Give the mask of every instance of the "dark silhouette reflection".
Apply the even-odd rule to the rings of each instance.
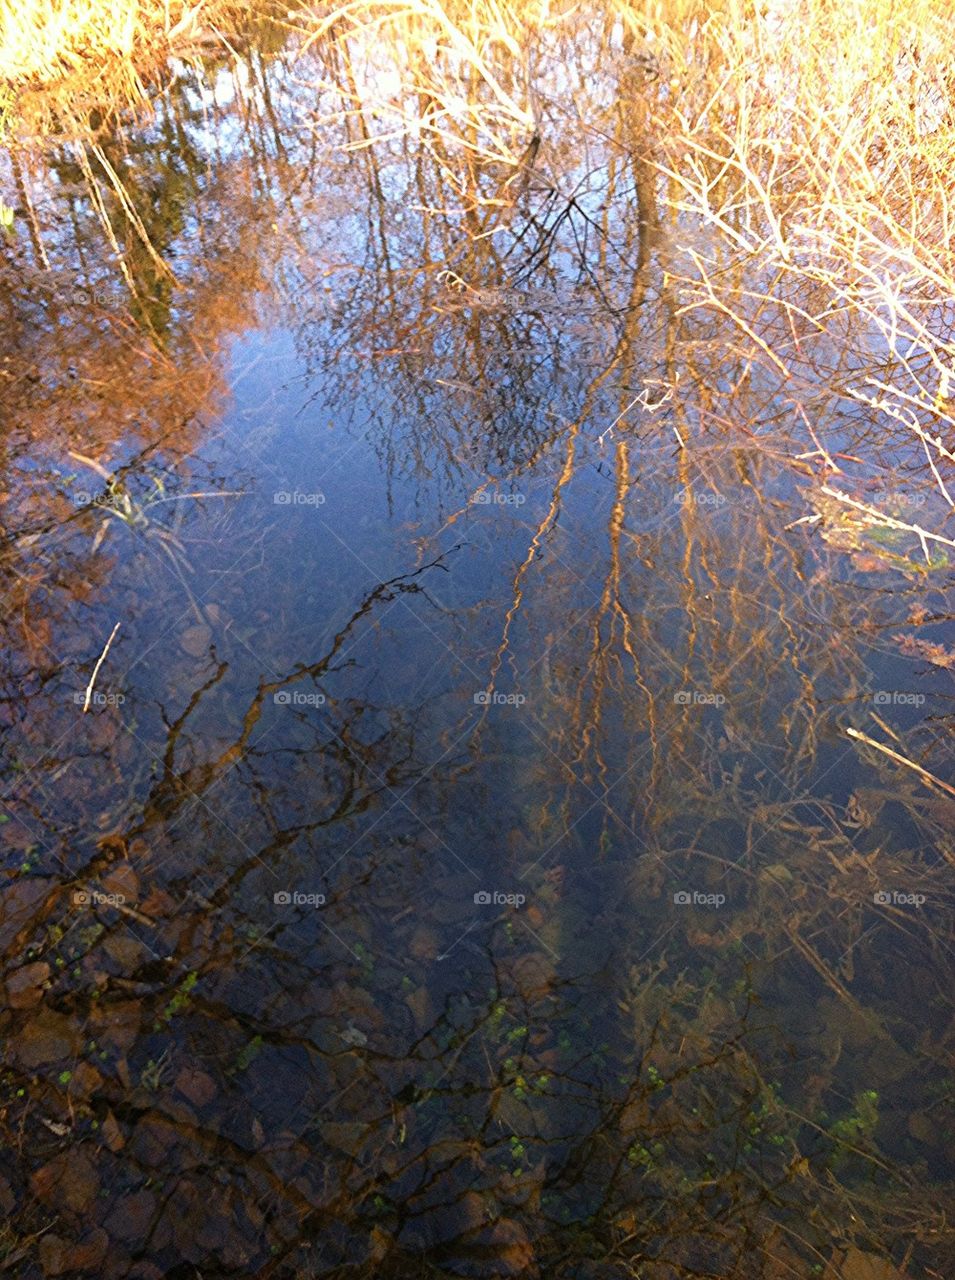
[[[869,347],[838,318],[810,343],[792,318],[811,313],[795,282],[748,281],[724,244],[706,245],[754,303],[746,326],[789,363],[785,372],[684,284],[703,235],[661,201],[637,55],[603,69],[631,109],[587,141],[545,112],[509,167],[398,139],[341,154],[338,143],[367,141],[363,117],[347,116],[322,146],[300,104],[313,93],[274,58],[250,54],[242,96],[207,101],[185,76],[170,89],[150,127],[31,160],[32,235],[4,249],[0,278],[8,333],[3,444],[0,943],[5,999],[0,1259],[17,1275],[190,1276],[780,1277],[951,1273],[953,1239],[947,1222],[951,927],[947,561],[921,564],[910,540],[881,545],[818,498],[828,480],[867,497],[894,475],[898,507],[934,517],[935,478],[900,426],[879,429],[890,472],[846,461],[872,455],[873,423],[846,392]],[[808,450],[803,425],[825,411],[837,425],[839,456]],[[341,44],[317,47],[312,71],[348,84]],[[847,738],[853,725],[892,744],[921,774]]]

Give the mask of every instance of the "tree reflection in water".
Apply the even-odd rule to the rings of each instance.
[[[801,520],[821,478],[869,495],[904,466],[903,500],[925,515],[939,496],[929,464],[902,424],[872,419],[849,394],[866,368],[892,382],[887,355],[841,311],[821,325],[806,281],[764,279],[734,244],[695,228],[648,176],[646,124],[635,111],[607,116],[579,150],[574,123],[553,112],[512,169],[404,137],[344,154],[339,144],[364,140],[354,115],[320,136],[302,112],[302,77],[254,56],[246,92],[222,105],[178,79],[151,125],[30,159],[34,234],[2,259],[6,325],[3,550],[4,977],[4,1259],[18,1274],[364,1276],[940,1276],[951,1271],[949,1105],[952,805],[944,789],[847,739],[846,725],[861,726],[943,781],[950,714],[944,645],[946,562],[919,569],[917,548],[836,542]],[[749,317],[706,306],[686,282],[700,254]],[[88,716],[76,704],[114,621],[123,621]],[[343,45],[316,48],[314,72],[346,85]],[[630,64],[600,69],[620,102],[638,93]],[[811,451],[803,424],[826,418],[828,453]]]

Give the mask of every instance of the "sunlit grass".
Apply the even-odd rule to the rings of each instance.
[[[103,114],[148,103],[147,81],[173,55],[187,55],[201,42],[215,39],[223,26],[251,7],[239,0],[114,0],[0,0],[0,120],[8,132],[27,122],[41,132],[55,116],[94,111]]]
[[[955,371],[955,342],[942,312],[955,291],[955,30],[946,0],[679,0],[613,0],[609,3],[506,3],[498,0],[355,0],[299,10],[287,23],[323,66],[317,85],[323,100],[338,97],[356,149],[407,136],[431,150],[458,191],[473,201],[499,203],[506,192],[475,189],[476,166],[517,165],[534,139],[542,136],[543,172],[574,169],[593,138],[652,176],[656,200],[715,233],[720,267],[704,254],[689,255],[686,305],[721,309],[779,374],[790,376],[786,353],[775,349],[755,317],[786,303],[729,289],[725,254],[800,282],[802,295],[819,304],[800,317],[811,325],[840,309],[861,316],[905,370],[923,408],[939,417],[951,444],[952,418],[942,411]],[[925,418],[911,424],[925,438]]]
[[[164,30],[166,13],[161,3],[107,4],[91,0],[38,0],[26,4],[3,0],[0,6],[0,76],[13,82],[31,80],[49,82],[70,71],[95,68],[96,63],[109,59],[132,59],[145,37],[151,40]]]

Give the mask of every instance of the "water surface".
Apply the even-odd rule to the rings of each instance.
[[[870,378],[892,386],[899,366],[876,332],[838,312],[800,333],[779,301],[798,286],[769,280],[729,242],[673,210],[626,149],[590,138],[586,163],[544,133],[529,176],[500,196],[503,170],[475,169],[454,189],[447,159],[409,140],[351,152],[306,125],[301,80],[252,54],[243,94],[199,92],[184,73],[149,124],[100,144],[131,196],[151,251],[106,189],[128,275],[119,272],[71,144],[52,150],[28,175],[37,207],[4,254],[3,643],[0,935],[5,982],[1,1249],[13,1275],[349,1277],[937,1277],[951,1273],[951,794],[846,732],[852,727],[951,784],[951,565],[941,544],[927,564],[916,537],[874,532],[826,500],[823,485],[949,534],[943,497],[912,433],[852,397]],[[695,253],[735,279],[777,361],[686,288]]]

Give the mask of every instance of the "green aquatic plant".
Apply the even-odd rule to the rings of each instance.
[[[829,1133],[841,1143],[856,1145],[872,1138],[879,1119],[878,1110],[879,1095],[876,1090],[869,1089],[861,1091],[855,1095],[853,1107],[850,1113],[831,1124]]]
[[[663,1089],[666,1084],[659,1071],[654,1065],[650,1064],[647,1069],[647,1076],[651,1090],[656,1092]]]
[[[198,980],[198,975],[197,971],[191,971],[183,980],[179,987],[162,1012],[160,1020],[156,1025],[157,1029],[161,1023],[168,1023],[174,1017],[188,1007],[190,1002],[190,995]]]
[[[259,1054],[263,1043],[263,1037],[257,1034],[241,1049],[236,1058],[236,1070],[240,1072],[245,1071]]]
[[[35,870],[39,862],[40,856],[39,845],[32,844],[27,846],[24,852],[24,857],[19,867],[20,874],[28,874]]]
[[[509,1151],[511,1159],[514,1161],[514,1166],[511,1171],[512,1176],[516,1179],[521,1177],[524,1171],[522,1163],[527,1153],[525,1145],[518,1135],[512,1134],[509,1139]]]
[[[634,1167],[639,1167],[649,1172],[655,1169],[661,1159],[666,1153],[666,1146],[661,1140],[654,1140],[648,1145],[635,1141],[627,1150],[626,1157],[628,1164]]]

